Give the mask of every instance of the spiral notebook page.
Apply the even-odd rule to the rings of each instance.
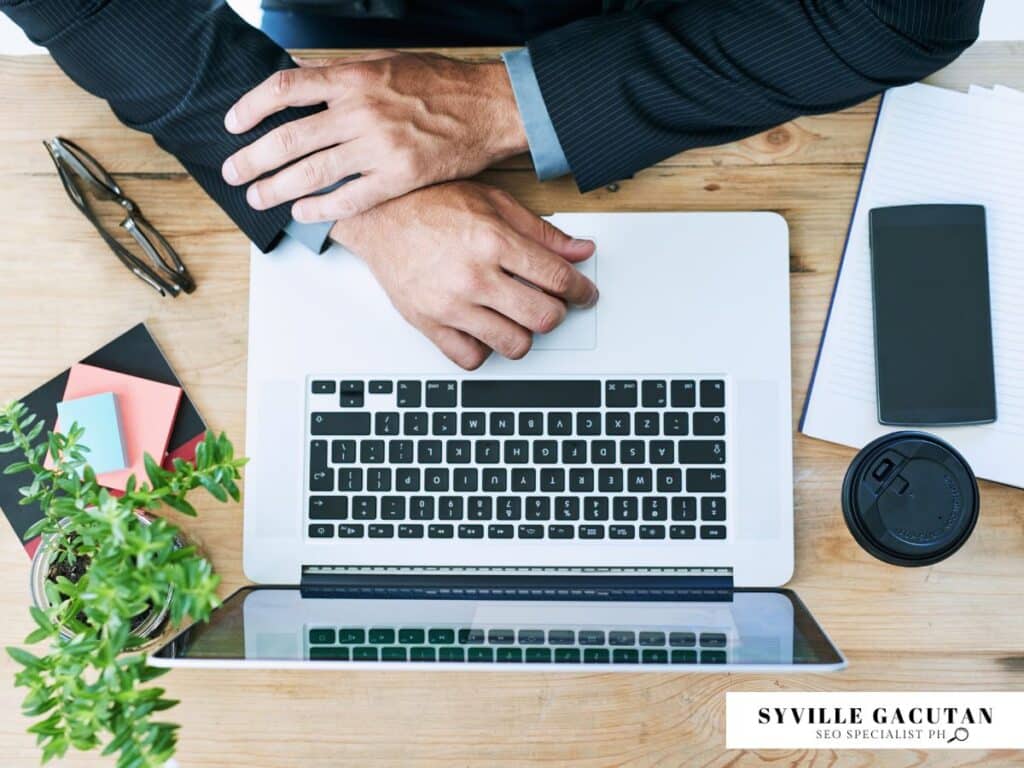
[[[996,379],[997,421],[989,425],[928,429],[948,440],[964,454],[979,477],[1024,487],[1024,143],[1024,96],[1010,89],[973,89],[970,95],[923,85],[914,85],[890,91],[884,98],[800,430],[809,436],[858,447],[894,429],[877,423],[868,218],[871,208],[898,205],[938,203],[983,204],[987,210],[990,282]]]

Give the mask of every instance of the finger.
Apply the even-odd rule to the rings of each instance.
[[[493,202],[507,222],[518,232],[554,252],[573,262],[583,261],[593,255],[595,248],[594,241],[586,239],[574,238],[552,224],[532,213],[510,195],[502,191],[497,191],[493,198]]]
[[[532,344],[532,334],[525,328],[497,312],[481,306],[473,306],[455,321],[455,326],[505,357],[511,359],[519,359],[526,355]]]
[[[222,176],[229,184],[237,185],[246,183],[266,173],[317,150],[349,140],[353,137],[327,113],[323,112],[282,125],[230,156],[222,165]]]
[[[382,50],[366,51],[362,53],[337,57],[305,58],[292,58],[299,67],[324,67],[371,61],[394,57],[400,55],[401,51],[384,49]]]
[[[292,217],[299,222],[312,222],[345,219],[370,209],[386,201],[411,191],[412,186],[401,184],[396,186],[389,181],[389,176],[378,171],[367,173],[330,193],[302,199],[296,202],[292,209]],[[365,169],[357,169],[350,172],[363,172]],[[353,151],[354,156],[360,154]]]
[[[249,186],[246,196],[250,206],[257,210],[264,210],[283,203],[303,198],[314,202],[318,200],[317,193],[341,180],[358,173],[360,161],[359,154],[352,149],[356,141],[318,152],[283,169],[268,178],[258,180]],[[301,222],[325,221],[331,218],[328,214],[321,218],[299,218],[293,214],[293,218]]]
[[[482,297],[481,303],[493,309],[522,326],[536,333],[548,333],[555,329],[565,318],[567,311],[566,303],[531,286],[526,285],[511,277],[503,277],[486,297]]]
[[[509,272],[522,278],[550,294],[561,298],[571,304],[586,307],[594,306],[598,298],[598,291],[596,286],[565,259],[540,246],[534,241],[516,234],[512,239],[512,244],[501,256],[501,266]]]
[[[240,98],[225,115],[225,128],[232,133],[242,133],[251,129],[268,116],[290,106],[305,106],[322,103],[327,99],[328,81],[325,68],[286,68],[275,73]]]
[[[431,325],[422,329],[425,335],[454,363],[467,370],[474,370],[483,364],[492,351],[478,340],[468,334],[450,327],[438,325]]]

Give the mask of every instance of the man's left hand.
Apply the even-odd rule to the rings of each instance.
[[[234,186],[252,182],[246,196],[251,206],[263,210],[293,200],[292,217],[300,223],[344,219],[425,185],[474,175],[496,161],[527,150],[527,140],[503,62],[468,63],[433,54],[377,52],[354,59],[302,62],[300,68],[279,71],[242,97],[227,114],[224,125],[234,134],[249,131],[270,115],[288,107],[326,103],[327,110],[280,126],[231,156],[221,169],[225,180]],[[327,194],[317,195],[320,190],[357,173],[362,176]],[[265,178],[258,178],[289,163],[294,163]]]

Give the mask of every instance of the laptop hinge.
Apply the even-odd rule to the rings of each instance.
[[[304,566],[300,586],[304,597],[324,596],[357,598],[416,599],[554,600],[711,601],[731,599],[733,585],[732,570],[728,568],[532,568],[528,567],[488,568],[480,567]]]

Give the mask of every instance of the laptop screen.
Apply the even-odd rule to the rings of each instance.
[[[635,665],[639,667],[754,666],[840,666],[844,660],[799,599],[787,590],[734,590],[725,599],[663,602],[358,599],[304,596],[299,588],[249,587],[232,594],[208,622],[186,630],[152,656],[155,665],[175,665],[175,661],[216,662],[254,662],[269,666],[320,661],[336,665],[475,664]]]

